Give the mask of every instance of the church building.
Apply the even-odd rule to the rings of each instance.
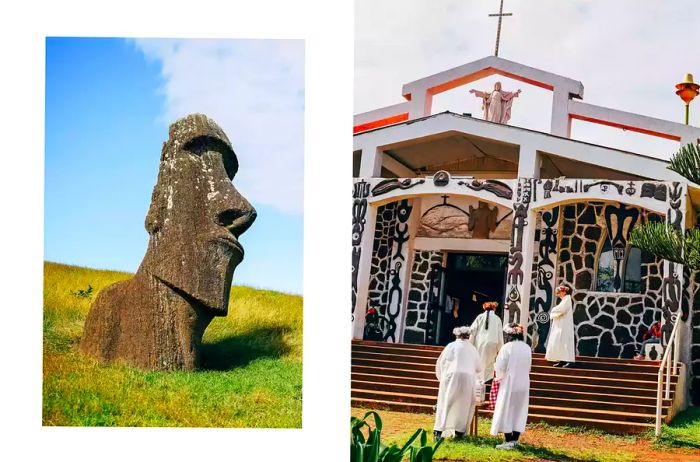
[[[506,322],[517,322],[527,327],[527,338],[535,353],[543,353],[550,326],[549,312],[556,303],[554,288],[563,284],[573,289],[575,334],[578,356],[632,360],[651,324],[662,320],[662,350],[677,322],[678,360],[683,366],[677,394],[700,401],[700,276],[677,263],[659,259],[629,244],[632,228],[654,220],[681,229],[695,228],[700,207],[700,187],[670,170],[662,159],[571,138],[572,119],[676,141],[679,146],[700,141],[700,128],[586,103],[582,82],[492,55],[403,85],[401,103],[354,116],[352,272],[352,333],[357,342],[363,339],[367,309],[377,309],[384,343],[440,346],[453,340],[452,328],[472,323],[485,301],[499,301],[498,315]],[[517,93],[503,91],[498,84],[491,93],[473,92],[485,102],[484,114],[432,113],[433,96],[496,74],[551,91],[551,129],[539,131],[508,125],[511,103],[517,110]]]

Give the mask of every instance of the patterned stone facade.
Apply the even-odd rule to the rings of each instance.
[[[427,322],[428,314],[428,302],[430,283],[430,269],[435,264],[442,264],[443,256],[443,252],[437,251],[426,251],[416,250],[414,253],[408,297],[407,311],[404,334],[404,342],[420,344],[425,343],[426,339]]]
[[[559,261],[557,275],[557,284],[565,283],[574,288],[574,318],[579,354],[589,356],[622,357],[631,358],[641,343],[643,336],[662,309],[663,299],[662,295],[663,261],[643,254],[641,273],[642,285],[641,292],[636,294],[617,292],[595,292],[595,283],[598,255],[608,235],[605,210],[606,204],[599,202],[571,204],[563,207],[563,220],[559,248]],[[627,241],[629,230],[624,230],[623,240]],[[639,209],[639,217],[645,216]]]
[[[368,296],[368,306],[377,309],[382,316],[386,315],[388,300],[388,292],[390,271],[391,253],[396,225],[396,221],[397,201],[378,207],[375,229],[370,275],[370,280]]]
[[[700,271],[695,271],[692,276],[693,283],[691,287],[692,298],[691,323],[692,328],[691,333],[691,364],[690,371],[693,376],[691,383],[691,395],[693,404],[700,407]]]

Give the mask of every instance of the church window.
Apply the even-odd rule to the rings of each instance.
[[[596,282],[596,290],[602,292],[614,292],[615,260],[613,256],[613,250],[609,239],[605,238],[598,260],[598,264]]]
[[[628,254],[624,272],[624,282],[623,291],[629,293],[641,293],[642,291],[641,269],[642,257],[642,251],[636,247],[630,247],[628,250]]]
[[[616,258],[620,258],[618,252],[622,249],[614,249],[608,239],[605,239],[598,260],[596,280],[596,291],[603,292],[616,292],[614,283],[616,267],[617,263]],[[642,251],[636,247],[628,246],[625,252],[625,260],[621,268],[620,280],[624,282],[618,292],[631,293],[642,293],[642,272],[641,268],[642,260]]]

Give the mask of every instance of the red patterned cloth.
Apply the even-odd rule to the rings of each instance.
[[[500,379],[496,379],[494,378],[490,389],[489,398],[489,410],[495,410],[495,407],[498,393],[500,386],[501,381]]]
[[[645,340],[649,338],[660,338],[661,336],[661,323],[662,322],[658,321],[652,325],[648,331],[648,332],[643,335],[643,340]]]

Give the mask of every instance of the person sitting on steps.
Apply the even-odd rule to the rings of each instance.
[[[660,312],[655,315],[656,321],[643,336],[642,339],[643,341],[634,359],[639,360],[646,360],[645,352],[645,348],[647,344],[661,344],[661,329]]]

